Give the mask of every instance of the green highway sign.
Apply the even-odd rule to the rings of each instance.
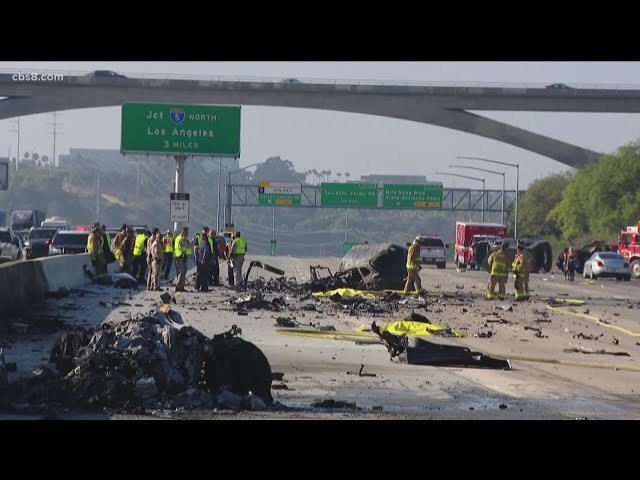
[[[352,183],[321,183],[321,207],[354,207],[377,208],[378,204],[378,184]]]
[[[383,194],[383,208],[387,208],[438,209],[442,208],[443,198],[443,189],[441,185],[426,184],[418,185],[409,185],[385,184]]]
[[[240,106],[218,106],[159,104],[125,102],[122,107],[121,152],[126,153],[141,153],[179,155],[222,156],[240,157]]]
[[[343,255],[347,255],[345,254],[352,248],[357,245],[359,245],[359,242],[351,241],[347,241],[343,242],[343,249],[342,251]]]
[[[259,189],[259,205],[282,206],[301,206],[301,182],[283,182],[261,181],[258,183]]]

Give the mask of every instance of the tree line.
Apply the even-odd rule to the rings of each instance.
[[[624,227],[637,224],[640,220],[640,142],[633,142],[620,147],[614,153],[602,155],[597,162],[572,173],[554,174],[537,180],[530,185],[527,191],[519,200],[518,227],[524,236],[561,240],[573,244],[590,241],[594,239],[614,241]]]

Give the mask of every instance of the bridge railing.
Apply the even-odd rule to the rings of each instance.
[[[325,78],[291,77],[242,76],[232,75],[201,75],[177,73],[160,73],[118,72],[132,79],[150,79],[216,81],[247,82],[258,83],[298,83],[348,85],[395,86],[432,86],[474,88],[546,88],[549,84],[545,83],[501,82],[421,80],[366,79],[335,79]],[[75,70],[59,70],[16,68],[14,69],[0,69],[0,74],[29,73],[60,75],[67,77],[82,77],[88,75],[92,72]],[[621,90],[640,89],[640,84],[578,83],[571,83],[570,87],[576,89],[598,89]]]

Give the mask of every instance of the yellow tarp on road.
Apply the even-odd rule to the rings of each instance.
[[[450,328],[428,323],[413,321],[397,321],[381,325],[380,328],[381,332],[387,332],[394,335],[411,335],[426,336],[441,335],[445,333],[451,333],[458,337],[465,337],[469,335]]]
[[[342,288],[323,292],[317,292],[312,295],[319,297],[330,297],[337,294],[345,298],[350,298],[360,296],[367,299],[375,299],[378,292],[372,292],[366,291],[347,288]]]

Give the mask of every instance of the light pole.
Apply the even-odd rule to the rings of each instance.
[[[519,164],[514,164],[505,162],[497,161],[479,157],[470,157],[458,156],[457,159],[475,160],[515,167],[517,171],[516,176],[516,194],[515,201],[514,224],[514,238],[517,239],[517,228],[518,208],[519,186]]]
[[[468,166],[454,165],[449,165],[449,168],[458,168],[469,169],[486,172],[502,176],[502,192],[501,215],[501,223],[504,224],[504,217],[505,195],[505,172],[501,172],[480,168]]]
[[[266,161],[262,161],[264,162],[259,162],[240,168],[236,170],[232,171],[227,170],[227,178],[225,192],[226,190],[226,196],[224,216],[224,223],[232,223],[231,206],[232,201],[231,182],[231,175],[247,169],[254,166],[260,165],[266,163]]]
[[[477,181],[481,181],[483,186],[482,203],[482,221],[484,224],[485,218],[485,179],[456,174],[439,172],[435,172],[435,174],[440,175],[458,177]]]
[[[16,172],[17,172],[19,168],[18,167],[20,160],[20,117],[16,117],[18,118],[14,121],[11,121],[16,123],[16,130],[10,130],[10,133],[17,133],[17,145],[16,164]]]

